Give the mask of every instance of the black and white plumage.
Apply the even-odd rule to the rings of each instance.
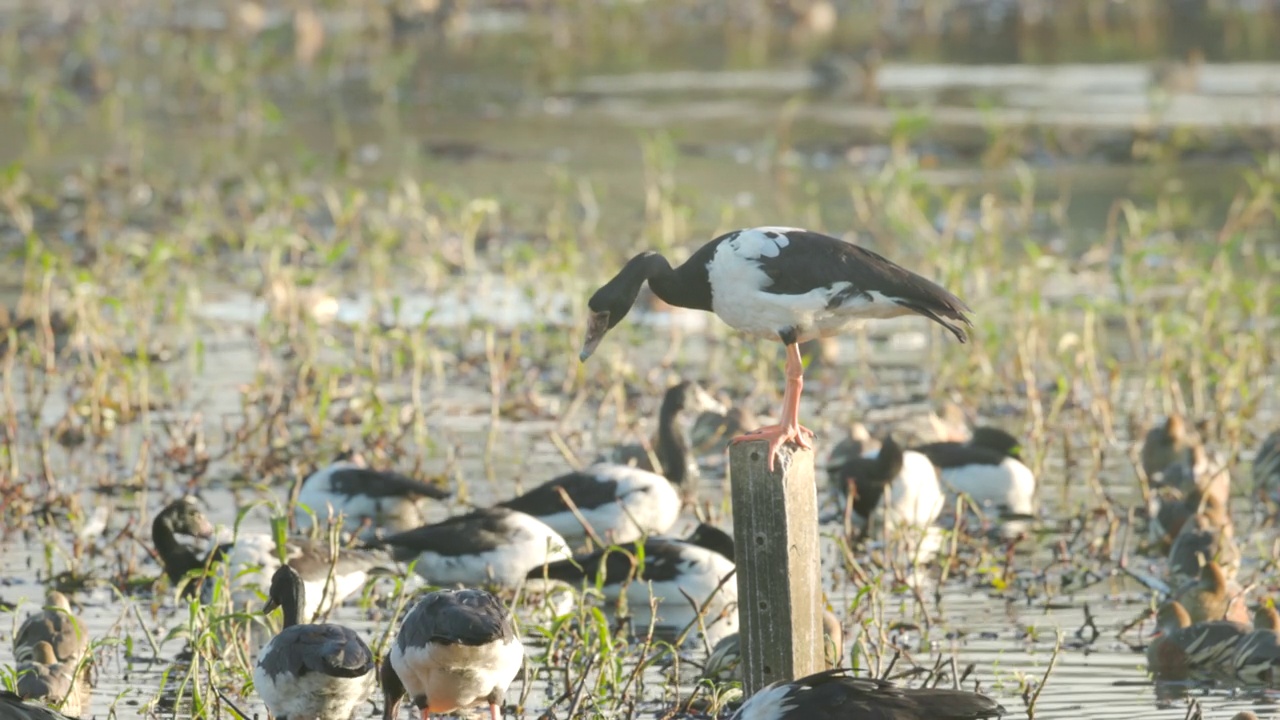
[[[394,558],[405,563],[413,563],[413,569],[429,582],[438,585],[493,585],[511,588],[522,584],[529,573],[546,564],[572,557],[567,544],[562,536],[540,520],[525,513],[500,507],[478,510],[380,539],[374,544],[389,548]]]
[[[305,601],[305,586],[297,572],[287,565],[276,570],[272,577],[265,614],[280,606],[284,615],[284,627],[259,652],[253,675],[255,687],[275,720],[349,720],[358,708],[372,693],[375,683],[375,661],[370,649],[355,631],[338,624],[300,624],[299,616]]]
[[[294,511],[295,522],[300,531],[306,531],[316,522],[326,525],[342,516],[344,531],[370,538],[380,532],[397,532],[417,527],[425,521],[421,504],[428,499],[441,500],[450,496],[449,490],[393,472],[369,468],[358,453],[343,453],[335,462],[314,472],[303,481]]]
[[[524,650],[513,624],[509,610],[493,594],[477,589],[435,591],[424,595],[406,616],[384,664],[383,673],[386,706],[384,717],[394,719],[403,698],[407,697],[421,712],[422,720],[428,720],[430,713],[443,713],[487,703],[492,720],[501,718],[501,704],[507,690],[523,665]]]
[[[232,599],[239,605],[249,602],[268,589],[272,575],[281,565],[274,536],[263,533],[238,535],[233,541],[219,545],[205,558],[200,557],[178,539],[176,535],[207,536],[212,535],[212,525],[193,503],[181,498],[167,506],[152,522],[153,541],[169,578],[176,585],[182,583],[188,574],[209,567],[225,573],[232,590]],[[286,541],[285,554],[287,562],[300,576],[306,588],[302,619],[308,620],[328,611],[361,589],[372,573],[393,573],[391,560],[385,553],[367,550],[340,549],[335,557],[327,541],[294,536]],[[197,590],[207,594],[212,585],[208,583],[188,582],[183,591],[188,597]]]
[[[40,705],[34,705],[25,703],[20,695],[12,692],[0,690],[0,718],[7,720],[72,720],[67,715]]]
[[[926,529],[935,522],[946,504],[937,470],[927,457],[919,453],[901,448],[891,436],[887,436],[876,448],[873,444],[862,456],[848,458],[842,465],[828,469],[829,481],[842,501],[852,493],[851,509],[859,520],[865,534],[873,514],[878,508],[882,509],[886,528],[891,532],[907,529]]]
[[[671,481],[661,475],[636,467],[610,463],[597,463],[584,469],[559,476],[515,498],[499,503],[498,507],[515,510],[537,518],[554,530],[575,547],[588,537],[583,521],[591,527],[596,536],[610,542],[631,542],[645,535],[666,532],[676,523],[682,504],[680,495]],[[576,510],[576,514],[565,501],[566,494]]]
[[[683,381],[668,388],[664,393],[658,415],[657,432],[651,448],[639,444],[625,445],[614,448],[610,453],[601,456],[598,461],[632,466],[652,472],[659,472],[675,485],[680,486],[698,475],[698,466],[691,454],[685,438],[682,417],[684,413],[709,413],[724,412],[726,408],[695,381]]]
[[[899,687],[888,681],[858,676],[846,668],[818,673],[796,680],[773,683],[751,697],[734,713],[731,720],[888,720],[980,720],[1004,716],[1006,710],[993,699],[978,693],[942,688],[911,688]]]
[[[735,572],[733,539],[726,532],[702,523],[686,538],[650,537],[641,542],[623,544],[552,564],[544,571],[536,571],[529,576],[570,583],[592,585],[603,575],[603,596],[612,605],[625,596],[634,628],[647,629],[652,625],[662,636],[673,637],[694,624],[700,608],[707,606],[702,622],[710,646],[738,630],[737,583],[730,577]],[[657,600],[657,618],[654,622],[651,600]]]
[[[914,449],[927,456],[939,470],[943,481],[953,492],[967,495],[980,505],[993,508],[1009,515],[1027,516],[1034,513],[1034,503],[1037,484],[1034,475],[1020,458],[1020,442],[1006,431],[993,427],[978,427],[968,442],[938,442],[920,446]]]
[[[803,382],[803,366],[798,343],[846,332],[861,320],[919,314],[943,325],[962,342],[967,338],[961,325],[970,325],[966,304],[950,292],[871,251],[819,233],[791,228],[760,227],[729,232],[707,243],[676,269],[658,253],[648,252],[633,257],[620,272],[589,299],[590,321],[580,357],[584,361],[593,353],[604,335],[626,317],[646,280],[655,295],[671,305],[713,312],[729,325],[752,336],[782,341],[787,351],[786,383],[780,424],[764,427],[735,440],[764,439],[770,443],[770,468],[778,449],[788,441],[808,448],[813,433],[798,423],[798,405]]]

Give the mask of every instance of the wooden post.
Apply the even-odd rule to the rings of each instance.
[[[767,442],[751,441],[730,446],[730,473],[736,555],[743,689],[748,697],[774,681],[795,679],[824,669],[817,506],[813,451],[789,447],[782,448],[771,473],[767,463]]]

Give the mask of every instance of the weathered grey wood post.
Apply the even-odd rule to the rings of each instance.
[[[771,472],[767,463],[768,442],[752,441],[730,446],[730,472],[736,554],[743,688],[748,697],[774,681],[790,680],[822,670],[823,645],[816,489],[813,451],[783,447]]]

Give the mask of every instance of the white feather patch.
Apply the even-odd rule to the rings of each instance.
[[[399,642],[393,645],[389,659],[411,699],[424,696],[428,699],[428,712],[441,713],[468,708],[484,702],[491,693],[504,694],[521,667],[524,656],[523,646],[517,637],[505,642],[499,641],[479,646],[430,644],[425,647],[400,648]]]

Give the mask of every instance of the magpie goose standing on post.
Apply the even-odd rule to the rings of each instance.
[[[919,314],[943,325],[962,342],[967,339],[962,325],[971,325],[964,302],[938,285],[895,264],[876,253],[822,234],[793,228],[761,227],[730,232],[711,240],[676,269],[659,253],[646,252],[632,258],[614,278],[599,289],[589,300],[590,318],[580,357],[584,362],[596,349],[604,335],[628,314],[646,280],[655,295],[671,305],[713,312],[731,327],[756,337],[780,340],[786,347],[786,380],[780,422],[738,437],[735,441],[768,440],[770,470],[778,450],[787,442],[810,448],[811,431],[799,424],[798,415],[804,367],[799,348],[801,342],[848,332],[859,320]]]
[[[422,720],[429,720],[430,713],[445,713],[482,704],[488,704],[491,720],[501,719],[501,704],[507,690],[523,664],[524,650],[507,608],[492,594],[480,589],[437,590],[424,596],[406,616],[383,664],[382,672],[385,700],[384,718],[394,718],[405,695],[420,710]]]
[[[425,499],[442,500],[450,496],[449,490],[393,472],[369,468],[360,453],[344,452],[331,464],[314,472],[303,481],[294,512],[295,521],[299,530],[305,532],[316,521],[322,524],[342,517],[345,532],[360,533],[365,540],[381,531],[398,532],[416,527],[424,521],[420,506]]]

